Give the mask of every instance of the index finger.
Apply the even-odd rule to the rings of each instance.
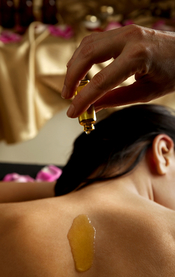
[[[121,55],[110,64],[95,75],[92,79],[81,91],[73,100],[71,105],[67,113],[68,116],[73,118],[78,116],[83,112],[88,109],[89,105],[93,104],[95,102],[100,98],[113,89],[129,77],[136,73],[139,69],[140,68],[140,64],[139,64],[133,60],[133,63],[129,58],[126,53],[123,55]]]
[[[123,32],[120,30],[113,30],[108,32],[92,34],[89,36],[84,38],[80,45],[75,52],[68,64],[67,73],[65,78],[64,89],[63,88],[62,96],[67,99],[72,97],[78,85],[80,80],[85,76],[93,64],[100,63],[109,60],[113,57],[115,57],[120,54],[125,44],[126,37],[123,41],[117,38]]]

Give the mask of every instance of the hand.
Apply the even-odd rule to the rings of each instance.
[[[104,108],[139,102],[146,102],[164,95],[173,91],[175,87],[175,35],[171,32],[162,32],[134,25],[130,25],[121,28],[100,33],[94,33],[84,38],[72,57],[68,64],[64,87],[63,86],[62,96],[67,99],[72,97],[80,81],[87,73],[93,64],[104,62],[113,58],[113,61],[94,76],[89,83],[73,100],[67,114],[71,117],[77,117],[88,108],[90,104],[94,103],[96,111]],[[135,74],[135,82],[128,86],[115,88],[125,80]]]

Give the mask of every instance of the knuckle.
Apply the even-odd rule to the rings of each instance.
[[[152,61],[152,55],[151,50],[149,46],[150,45],[141,41],[138,44],[137,42],[137,47],[132,47],[132,51],[129,51],[128,58],[132,63],[133,65],[134,70],[136,70],[137,68],[137,72],[142,74],[143,75],[148,73],[151,67]]]
[[[70,69],[68,69],[66,74],[66,78],[65,78],[64,83],[68,88],[70,84],[71,83],[67,80],[72,80],[72,76],[73,77]]]
[[[82,94],[81,92],[77,94],[73,101],[74,105],[78,107],[81,107],[82,110],[84,110],[88,107],[90,103],[89,102],[88,96],[83,94],[83,92]]]
[[[101,72],[100,72],[96,74],[91,81],[92,86],[96,89],[99,90],[105,91],[106,89],[106,81],[105,81],[106,79],[103,73]]]
[[[142,75],[143,74],[147,74],[149,70],[151,63],[151,55],[149,47],[145,46],[147,45],[140,44],[138,47],[137,51],[137,55],[139,58],[139,62]]]
[[[70,68],[73,62],[73,57],[68,61],[67,66],[67,70]]]
[[[130,35],[134,36],[135,39],[139,39],[139,40],[144,38],[145,34],[145,30],[144,27],[143,27],[133,24],[134,25],[130,25],[130,30],[129,28],[130,34]]]
[[[75,86],[73,80],[75,79],[74,72],[71,71],[73,70],[68,70],[67,73],[66,77],[64,81],[64,84],[69,91],[70,91],[70,95],[73,95],[74,93],[75,88],[73,87]]]
[[[93,43],[86,43],[88,44],[84,44],[81,49],[80,51],[80,55],[85,58],[88,58],[92,56],[94,51],[94,47]]]
[[[80,44],[80,47],[82,47],[88,43],[89,43],[90,39],[89,40],[89,36],[87,36],[83,38]]]
[[[140,26],[136,25],[132,24],[134,25],[129,25],[127,29],[126,38],[127,36],[128,41],[133,42],[135,42],[137,48],[137,44],[141,42],[144,43],[148,41],[149,33],[150,32],[147,28]]]
[[[90,34],[90,35],[84,37],[81,42],[80,45],[87,45],[85,44],[89,43],[93,42],[94,38],[93,40],[94,36],[94,34]]]
[[[143,60],[145,60],[147,58],[148,54],[148,50],[146,46],[147,45],[145,45],[141,43],[137,44],[137,47],[133,53],[133,54]]]
[[[94,33],[91,34],[83,38],[81,42],[79,47],[80,51],[80,54],[84,57],[90,57],[93,53],[95,49],[94,42],[96,38],[96,34]]]

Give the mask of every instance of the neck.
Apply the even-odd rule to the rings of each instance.
[[[112,190],[114,194],[115,188],[127,191],[138,195],[148,199],[152,201],[154,201],[154,196],[151,178],[151,176],[147,167],[144,161],[142,161],[133,171],[121,177],[120,178],[105,182],[108,188],[111,187],[111,192]]]
[[[144,171],[146,170],[141,167],[135,170],[130,174],[121,179],[121,183],[122,182],[124,187],[136,194],[148,199],[154,201],[154,196],[152,184],[150,176]]]

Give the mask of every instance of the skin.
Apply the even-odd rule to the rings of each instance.
[[[3,197],[1,197],[0,212],[0,259],[1,277],[16,277],[20,276],[31,277],[35,276],[54,277],[76,277],[81,276],[75,269],[67,235],[74,218],[81,214],[87,214],[96,230],[95,249],[94,261],[92,267],[81,275],[87,277],[105,276],[117,277],[173,277],[175,270],[175,200],[175,162],[174,143],[168,136],[161,134],[155,138],[151,148],[147,152],[144,158],[132,172],[120,178],[90,185],[81,190],[59,197],[53,197],[53,183],[44,184],[43,189],[32,186],[31,190],[27,187],[31,200],[26,202],[26,193],[22,202],[22,192],[17,199],[17,195],[19,191],[18,183],[16,193],[14,187],[13,192],[15,196],[15,201],[10,195],[9,203],[3,203]],[[0,183],[1,196],[4,186],[9,184]],[[36,200],[36,195],[43,198]],[[9,202],[5,194],[5,202]]]
[[[95,75],[87,86],[73,99],[72,104],[69,108],[67,115],[73,118],[78,116],[88,108],[90,104],[94,103],[96,112],[104,108],[139,102],[146,102],[162,96],[175,90],[175,53],[174,49],[175,41],[175,37],[174,33],[168,32],[162,32],[147,28],[134,25],[130,25],[121,28],[105,32],[94,33],[84,38],[70,60],[67,66],[67,72],[62,93],[62,97],[68,99],[72,97],[81,79],[86,75],[93,64],[100,63],[112,59],[112,62]],[[128,86],[115,88],[125,80],[135,74],[135,82]]]

